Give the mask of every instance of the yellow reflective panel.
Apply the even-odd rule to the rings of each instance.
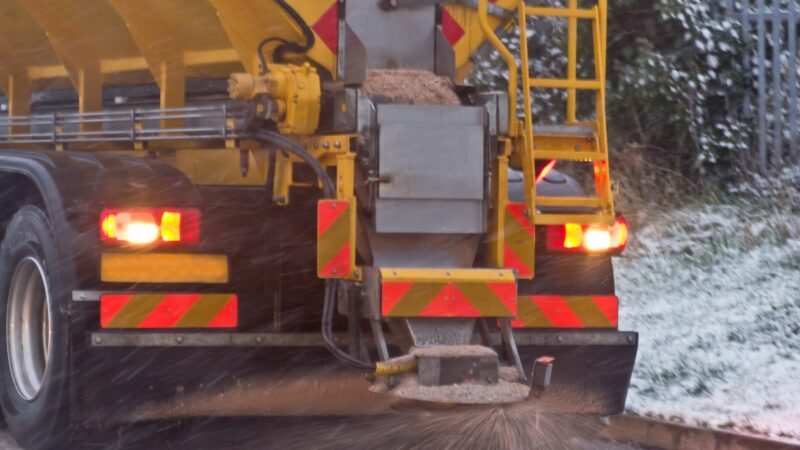
[[[164,242],[176,242],[181,240],[181,213],[175,212],[165,211],[162,215],[160,224],[161,238]]]
[[[581,225],[572,223],[565,224],[564,248],[570,249],[580,247],[583,240],[583,229]]]
[[[103,253],[101,257],[101,280],[105,282],[138,282],[161,283],[226,283],[228,279],[228,266],[227,255],[196,254],[156,253]]]

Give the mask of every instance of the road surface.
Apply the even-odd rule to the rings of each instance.
[[[430,435],[435,431],[424,426],[409,428],[406,423],[394,428],[385,429],[380,427],[392,426],[389,422],[381,421],[374,422],[360,420],[356,423],[345,419],[301,419],[226,418],[220,419],[193,420],[184,422],[155,422],[114,427],[104,430],[86,430],[83,448],[88,450],[113,449],[190,449],[194,450],[215,449],[268,449],[272,448],[289,449],[356,449],[387,448],[424,449],[467,448],[496,449],[517,448],[536,449],[615,450],[635,450],[639,447],[604,441],[595,437],[572,436],[563,441],[552,440],[534,433],[522,433],[522,437],[531,437],[530,441],[524,442],[502,434],[509,432],[504,424],[484,424],[479,433],[454,435],[445,431]],[[22,449],[6,431],[0,433],[0,450]],[[465,430],[456,425],[455,430],[461,433]],[[560,431],[552,431],[556,435],[562,435]]]

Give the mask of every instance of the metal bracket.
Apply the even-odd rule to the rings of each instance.
[[[441,25],[437,25],[436,29],[434,70],[437,75],[446,76],[452,81],[455,81],[456,71],[456,60],[455,51],[444,35]]]
[[[519,377],[523,382],[527,382],[527,377],[524,370],[516,343],[514,339],[513,331],[511,327],[511,319],[505,318],[500,320],[501,327],[501,334],[507,353],[513,360],[518,372]]]
[[[323,347],[323,341],[320,333],[224,333],[196,332],[178,333],[153,331],[155,332],[94,332],[90,334],[91,343],[92,347]],[[349,343],[350,337],[346,334],[337,334],[335,338],[337,343],[345,344]]]
[[[243,123],[246,113],[241,104],[227,105],[223,103],[219,105],[160,109],[155,108],[122,110],[107,110],[94,112],[41,114],[0,117],[0,128],[17,127],[27,131],[0,136],[0,144],[48,144],[61,147],[71,144],[100,142],[105,143],[114,142],[125,143],[141,147],[149,141],[170,141],[219,139],[224,140],[241,138],[242,132],[239,126]],[[219,125],[213,126],[185,125],[178,127],[154,127],[144,124],[181,122],[190,119],[216,121]]]
[[[394,9],[419,7],[423,6],[451,4],[459,4],[476,9],[478,8],[478,0],[383,0],[380,5],[382,9],[389,11]],[[504,18],[509,17],[511,12],[499,6],[490,4],[487,9],[488,13],[491,15]]]
[[[339,21],[339,52],[337,66],[337,71],[338,79],[348,85],[361,84],[365,81],[367,66],[367,53],[366,48],[362,42],[345,20]]]
[[[552,370],[554,358],[549,356],[538,357],[535,361],[532,372],[530,386],[531,390],[529,396],[536,398],[540,398],[544,392],[551,384]]]

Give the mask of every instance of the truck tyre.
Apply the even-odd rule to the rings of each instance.
[[[69,374],[68,369],[68,320],[63,306],[67,291],[55,270],[59,262],[56,250],[56,243],[46,213],[34,206],[24,206],[12,217],[0,249],[0,351],[0,405],[11,433],[25,448],[46,448],[61,447],[68,439],[67,407]]]

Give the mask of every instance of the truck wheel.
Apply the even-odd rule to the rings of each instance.
[[[25,448],[51,448],[64,443],[68,434],[67,407],[68,362],[67,317],[61,307],[65,290],[53,269],[58,263],[55,243],[47,217],[40,209],[33,206],[25,206],[16,213],[8,226],[6,235],[0,247],[0,357],[0,405],[11,433]]]

